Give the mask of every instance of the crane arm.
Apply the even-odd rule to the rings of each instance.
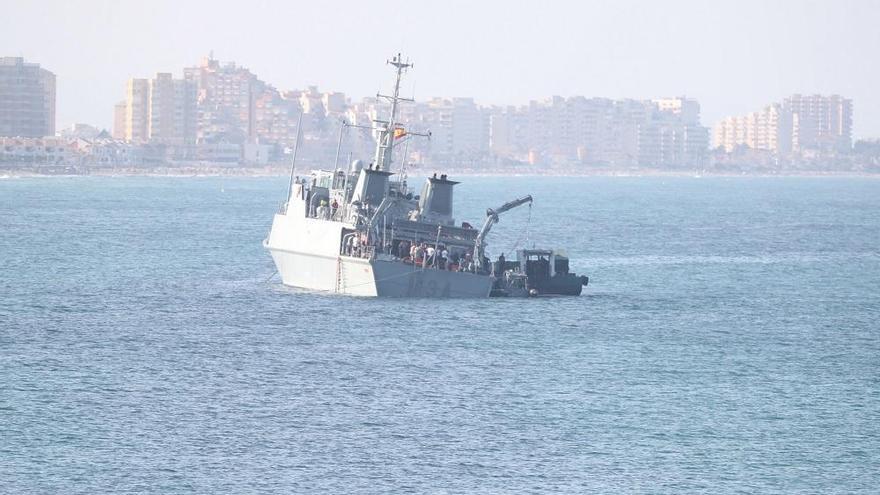
[[[505,212],[509,210],[522,205],[526,203],[531,203],[533,199],[530,194],[521,198],[508,202],[501,206],[497,208],[493,209],[491,208],[487,209],[487,216],[493,216],[497,217],[497,215]]]
[[[531,203],[533,199],[530,194],[504,204],[496,208],[488,208],[486,219],[482,227],[475,240],[474,262],[478,272],[484,270],[483,262],[485,247],[485,239],[494,224],[499,221],[499,214],[506,212],[512,209],[527,203]]]

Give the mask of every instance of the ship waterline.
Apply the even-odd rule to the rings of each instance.
[[[311,290],[366,297],[418,297],[481,298],[489,296],[493,279],[488,276],[431,269],[397,261],[371,260],[341,255],[335,259],[312,254],[268,248],[272,255],[284,285]]]
[[[284,285],[311,290],[356,296],[379,297],[460,297],[475,298],[488,297],[493,280],[490,275],[444,270],[413,261],[406,262],[393,256],[379,254],[352,256],[339,250],[346,232],[353,227],[344,223],[278,213],[275,217],[272,230],[263,245],[271,254]]]

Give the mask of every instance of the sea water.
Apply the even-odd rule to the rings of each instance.
[[[861,178],[466,178],[456,189],[456,218],[479,226],[487,209],[528,193],[536,202],[504,214],[488,240],[490,253],[511,259],[517,246],[566,248],[573,271],[591,277],[582,297],[473,300],[375,300],[311,293],[282,286],[262,242],[285,193],[286,178],[83,178],[7,179],[0,181],[0,493],[594,493],[878,493],[880,478],[880,180]]]

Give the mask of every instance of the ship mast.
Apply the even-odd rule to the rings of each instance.
[[[387,95],[377,94],[377,98],[383,98],[391,102],[391,110],[389,120],[385,121],[376,120],[376,124],[384,124],[384,127],[380,126],[374,162],[377,170],[390,171],[392,161],[394,144],[394,135],[399,101],[414,101],[410,99],[399,97],[400,83],[403,75],[407,69],[414,65],[408,62],[404,62],[400,54],[398,54],[386,63],[396,68],[396,78],[392,95]]]

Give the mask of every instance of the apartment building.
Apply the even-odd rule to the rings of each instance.
[[[184,79],[193,83],[196,93],[196,139],[200,142],[221,142],[237,143],[252,142],[256,140],[256,101],[266,88],[266,84],[261,81],[247,69],[232,63],[221,64],[218,60],[208,57],[198,66],[184,69]]]
[[[713,132],[713,146],[731,152],[739,146],[744,146],[756,150],[763,150],[779,155],[784,155],[792,152],[799,153],[809,150],[824,152],[848,152],[852,146],[852,101],[837,95],[826,96],[818,95],[807,96],[792,95],[781,102],[773,103],[758,111],[741,116],[726,118],[715,124]]]
[[[126,139],[126,119],[127,101],[119,101],[114,106],[114,111],[112,135],[113,139],[123,141]]]
[[[195,101],[196,87],[192,82],[184,79],[174,79],[170,73],[159,73],[150,82],[149,111],[149,128],[148,133],[150,142],[177,145],[194,144],[196,133],[196,122]]]
[[[819,95],[804,96],[796,94],[783,100],[782,107],[792,115],[792,148],[796,151],[803,151],[807,150],[847,152],[852,149],[852,100],[836,95],[825,96]]]
[[[34,63],[29,63],[20,57],[1,57],[0,62],[0,136],[42,137],[55,135],[56,75]]]
[[[705,157],[708,144],[708,130],[699,124],[699,104],[694,100],[683,97],[654,100],[614,100],[603,98],[587,98],[579,96],[567,98],[556,96],[543,100],[530,102],[528,106],[495,108],[490,110],[489,145],[492,152],[501,156],[525,158],[536,163],[542,161],[564,164],[580,163],[605,167],[622,167],[699,166]]]
[[[150,81],[147,79],[129,79],[126,86],[126,106],[125,129],[125,140],[131,143],[140,144],[149,142],[150,102]]]
[[[395,160],[399,162],[406,151],[416,161],[449,165],[470,165],[499,158],[545,165],[582,165],[604,167],[698,167],[705,159],[709,141],[708,130],[700,124],[700,107],[698,101],[684,97],[637,100],[556,96],[519,106],[493,107],[481,106],[471,98],[436,98],[399,106],[398,122],[406,127],[409,137],[401,137]],[[370,129],[375,120],[388,118],[388,103],[371,97],[352,104],[343,93],[319,91],[314,85],[301,90],[280,91],[261,81],[246,68],[207,57],[199,66],[184,69],[183,80],[161,73],[152,79],[130,79],[124,107],[115,107],[115,132],[133,143],[196,144],[196,156],[229,160],[236,145],[244,158],[246,146],[269,146],[274,159],[284,160],[283,154],[294,146],[297,123],[302,115],[304,143],[299,156],[308,161],[334,161],[342,119],[350,125],[342,136],[341,158],[350,154],[369,160],[376,136]],[[430,140],[413,136],[430,130]],[[207,144],[224,145],[208,149]]]
[[[792,150],[792,115],[781,104],[773,103],[759,111],[738,117],[728,117],[717,123],[713,130],[713,144],[716,148],[721,147],[727,152],[731,152],[741,146],[756,150],[762,150],[780,154],[787,153]]]
[[[138,144],[151,143],[178,145],[193,144],[196,134],[195,87],[191,82],[180,79],[174,79],[170,73],[158,73],[154,79],[131,79],[127,82],[125,103],[114,106],[114,134],[124,136],[125,141]],[[125,132],[119,132],[120,127]]]

